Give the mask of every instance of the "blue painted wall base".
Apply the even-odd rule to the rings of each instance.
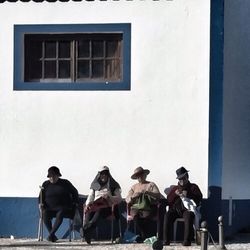
[[[5,197],[0,197],[0,237],[10,237],[11,234],[16,238],[37,238],[39,216],[38,203],[37,198],[27,198]],[[203,199],[202,208],[203,219],[207,221],[208,223],[209,230],[214,238],[218,239],[218,216],[223,215],[224,221],[225,236],[228,237],[240,231],[250,228],[250,218],[248,215],[248,209],[250,205],[250,200],[233,200],[232,203],[233,210],[232,217],[232,225],[229,227],[229,200],[222,200],[220,205],[215,203],[213,199],[209,198],[210,199]],[[110,231],[108,223],[102,223],[98,230],[100,239],[109,238],[110,236]],[[58,232],[58,236],[61,238],[68,228],[68,222],[66,219]],[[125,218],[122,221],[122,230],[125,231]],[[215,208],[221,205],[221,211]],[[125,211],[125,205],[121,209]],[[47,235],[46,228],[45,231],[45,238]],[[77,238],[81,235],[76,234]]]

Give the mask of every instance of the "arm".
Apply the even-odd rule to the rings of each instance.
[[[149,186],[149,188],[145,193],[152,197],[153,198],[157,199],[157,200],[161,198],[161,194],[156,184],[152,182],[151,182]]]
[[[195,201],[196,205],[200,205],[199,204],[202,200],[202,194],[198,186],[198,185],[195,184],[191,184],[190,193],[189,195],[188,193],[188,198],[193,199]]]
[[[129,191],[128,195],[127,195],[126,199],[125,199],[128,204],[132,204],[136,199],[137,201],[137,199],[142,193],[143,192],[138,192],[140,191],[136,190],[136,186],[138,184],[136,184],[134,185],[133,185]]]
[[[170,206],[172,205],[179,196],[176,194],[176,190],[178,189],[178,186],[173,186],[170,191],[168,195],[167,196],[167,200]]]
[[[121,202],[122,200],[121,194],[121,190],[122,189],[118,188],[116,190],[115,188],[114,195],[112,196],[110,196],[111,203],[113,204],[117,204]]]
[[[87,205],[85,206],[89,206],[92,202],[93,204],[93,202],[95,198],[95,192],[92,188],[89,193],[88,197],[85,204]]]
[[[67,190],[71,196],[73,205],[75,205],[79,203],[79,196],[78,191],[73,185],[71,182],[65,179],[61,179],[63,184],[62,184]]]

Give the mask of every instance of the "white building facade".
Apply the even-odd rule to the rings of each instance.
[[[232,179],[242,187],[248,185],[246,180],[242,182],[242,176],[246,176],[248,155],[241,161],[240,169],[235,177],[236,163],[231,158],[238,162],[241,154],[234,158],[232,152],[249,144],[248,129],[242,131],[238,148],[231,148],[232,132],[241,130],[241,126],[248,125],[248,119],[234,126],[227,126],[231,117],[232,105],[237,115],[241,114],[242,106],[248,104],[244,81],[237,82],[244,87],[245,99],[241,99],[241,91],[236,96],[243,101],[237,108],[231,98],[232,93],[228,87],[228,81],[233,88],[233,76],[238,80],[240,72],[232,72],[229,55],[223,53],[224,48],[223,33],[225,27],[225,37],[230,36],[230,6],[234,1],[229,1],[224,5],[223,1],[174,0],[170,1],[135,1],[83,1],[53,2],[2,2],[0,9],[0,31],[5,35],[0,36],[0,113],[0,191],[1,217],[0,236],[7,236],[12,233],[18,237],[35,236],[38,216],[36,197],[39,191],[39,186],[46,178],[48,168],[53,165],[59,166],[64,178],[69,179],[76,187],[81,194],[88,194],[89,186],[99,167],[103,165],[109,166],[113,177],[121,184],[123,198],[133,183],[130,177],[136,167],[141,166],[152,171],[148,177],[158,185],[162,193],[165,187],[176,183],[175,169],[183,165],[190,171],[190,179],[199,185],[204,195],[204,218],[210,220],[209,208],[214,200],[210,198],[211,192],[210,187],[217,189],[215,201],[219,203],[215,216],[225,213],[226,220],[232,233],[234,200],[248,199],[248,191],[238,192],[232,184]],[[232,42],[225,45],[225,49],[235,51]],[[218,27],[213,28],[213,20],[220,20]],[[30,228],[22,226],[24,220],[29,222]],[[89,42],[86,50],[81,39]],[[15,213],[18,205],[20,214]],[[210,223],[216,226],[217,220]],[[214,57],[212,51],[218,51]]]

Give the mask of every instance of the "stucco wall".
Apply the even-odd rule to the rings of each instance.
[[[207,192],[208,148],[209,61],[209,1],[180,0],[176,1],[89,1],[60,3],[5,3],[0,6],[0,66],[1,70],[0,81],[0,196],[10,196],[29,197],[36,196],[39,190],[38,186],[45,180],[48,166],[57,165],[65,178],[70,179],[82,194],[88,193],[89,185],[99,167],[104,164],[109,166],[113,175],[121,184],[124,197],[133,182],[130,177],[135,167],[140,165],[151,170],[149,179],[157,183],[161,191],[167,186],[176,182],[175,169],[182,165],[186,166],[190,171],[191,180],[198,183],[206,198]],[[13,91],[13,24],[67,24],[69,23],[131,23],[132,28],[131,39],[131,91]]]

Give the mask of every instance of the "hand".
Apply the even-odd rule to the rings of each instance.
[[[105,194],[101,197],[107,200],[111,199],[110,198],[110,196],[107,192],[107,194]]]
[[[183,197],[187,197],[187,190],[183,190],[182,193],[182,195]]]
[[[177,189],[176,188],[175,193],[177,196],[181,196],[182,192],[179,190]]]
[[[91,204],[87,205],[85,208],[85,212],[89,211],[91,208]]]
[[[132,197],[132,198],[136,198],[140,196],[142,194],[139,192],[137,192],[133,194]]]

